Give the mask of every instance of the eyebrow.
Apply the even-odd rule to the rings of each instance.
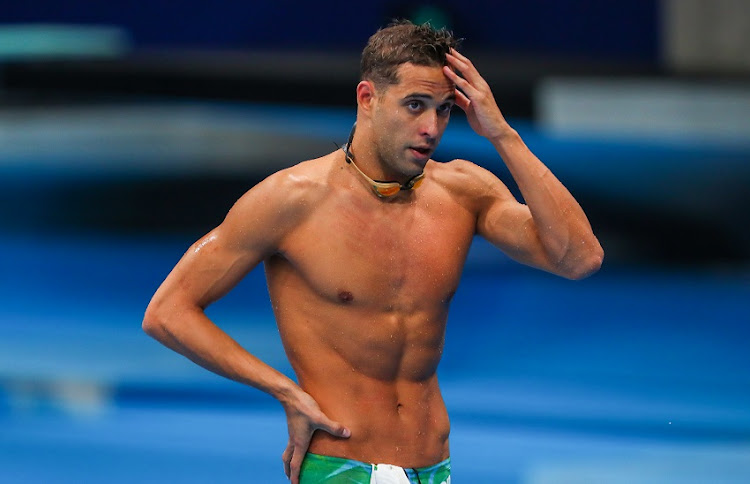
[[[431,100],[435,98],[429,94],[416,92],[405,96],[403,99],[409,99],[418,98]],[[446,97],[442,102],[451,101],[455,101],[456,97],[455,93],[452,93]]]

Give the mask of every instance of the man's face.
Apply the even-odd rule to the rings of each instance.
[[[372,117],[372,123],[375,136],[375,149],[388,175],[394,179],[413,176],[422,172],[425,165],[436,148],[449,121],[451,109],[455,101],[455,86],[444,75],[441,67],[418,66],[410,63],[400,65],[398,72],[399,84],[384,86],[376,90],[376,97]]]

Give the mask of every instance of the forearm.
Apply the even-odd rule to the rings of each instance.
[[[600,265],[603,254],[601,247],[582,208],[568,190],[536,156],[532,153],[515,130],[508,127],[501,134],[490,140],[504,161],[520,190],[532,216],[539,241],[549,258],[563,274],[579,277],[578,272],[589,273]]]
[[[172,310],[170,314],[163,315],[157,310],[148,309],[143,324],[144,331],[166,346],[188,358],[197,364],[215,373],[243,384],[251,386],[269,394],[283,403],[299,388],[292,380],[251,354],[217,326],[198,308],[186,308],[182,310]]]
[[[525,253],[525,259],[532,261],[539,266],[569,278],[580,278],[598,269],[604,254],[582,209],[568,191],[528,149],[515,130],[510,127],[497,106],[489,86],[468,58],[453,49],[445,56],[448,63],[443,69],[444,75],[456,85],[456,104],[466,112],[469,123],[476,133],[490,140],[504,160],[521,191],[532,217],[531,223],[523,227],[523,232],[513,243],[519,251]]]

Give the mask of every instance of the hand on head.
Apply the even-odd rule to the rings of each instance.
[[[469,59],[452,48],[450,53],[445,55],[448,65],[443,67],[443,71],[447,78],[456,85],[456,103],[466,114],[471,127],[480,135],[492,139],[499,137],[511,129],[504,118],[497,105],[492,92],[488,84]],[[461,72],[460,76],[456,71]]]

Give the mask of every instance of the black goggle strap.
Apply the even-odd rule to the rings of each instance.
[[[339,145],[334,142],[337,148],[341,148],[345,154],[345,158],[347,163],[353,163],[354,157],[349,148],[351,145],[356,128],[356,121],[352,127],[347,142],[343,147],[339,147]],[[420,179],[424,177],[424,173],[420,173],[412,178],[405,183],[407,184],[400,185],[400,190],[412,190],[414,186]],[[376,180],[372,180],[378,183],[395,183],[391,181],[386,181]]]

